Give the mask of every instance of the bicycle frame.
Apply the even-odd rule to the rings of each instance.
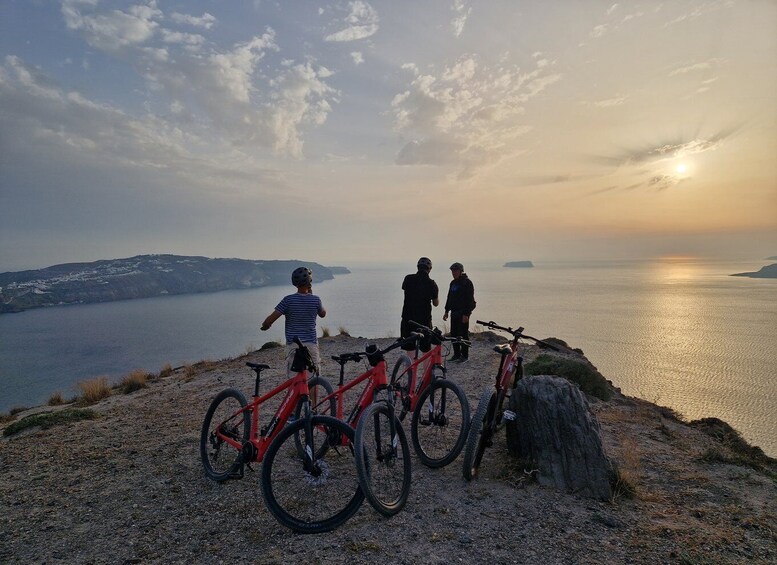
[[[381,360],[378,364],[346,384],[341,383],[333,392],[318,401],[311,409],[315,409],[335,398],[336,402],[336,418],[343,420],[355,429],[358,424],[359,417],[366,407],[373,402],[378,391],[385,389],[388,385],[386,360]],[[344,399],[345,393],[365,381],[368,381],[347,419],[343,419],[344,411]]]
[[[284,427],[300,399],[308,403],[308,371],[305,369],[282,383],[266,394],[258,397],[258,383],[251,401],[244,407],[237,411],[218,426],[217,437],[223,441],[239,450],[244,450],[244,454],[249,456],[245,462],[261,462],[270,444],[279,430]],[[222,432],[224,424],[241,417],[245,418],[247,413],[251,421],[249,443],[253,446],[252,453],[246,453],[243,444]],[[286,395],[268,425],[263,430],[259,428],[260,405],[286,390]]]
[[[442,354],[442,343],[433,346],[430,351],[418,358],[418,348],[416,348],[416,357],[411,363],[410,367],[403,373],[397,376],[398,378],[409,372],[408,385],[408,397],[410,401],[408,412],[413,412],[416,407],[418,399],[431,383],[433,379],[433,370],[436,366],[445,372]],[[420,382],[418,384],[418,368],[426,362]]]

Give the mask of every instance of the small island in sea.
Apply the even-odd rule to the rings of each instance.
[[[777,263],[773,264],[762,267],[759,271],[755,272],[746,272],[733,274],[730,276],[737,276],[755,278],[777,278]]]
[[[290,273],[299,266],[309,267],[314,272],[314,281],[319,282],[335,278],[332,270],[317,263],[297,260],[252,260],[163,254],[159,255],[141,255],[128,258],[79,263],[62,264],[36,270],[0,273],[0,314],[18,312],[35,308],[60,305],[94,303],[168,295],[176,295],[262,287],[274,285],[290,285]],[[336,267],[341,272],[350,272],[344,267]]]
[[[504,263],[504,267],[509,268],[530,268],[534,267],[532,261],[513,261]]]

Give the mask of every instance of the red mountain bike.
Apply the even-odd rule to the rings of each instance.
[[[397,361],[394,367],[390,383],[396,395],[401,408],[399,417],[401,421],[411,411],[411,438],[415,451],[422,463],[430,467],[437,468],[447,465],[457,457],[463,448],[470,422],[469,404],[466,396],[456,383],[446,378],[443,350],[443,342],[470,343],[459,337],[446,337],[438,330],[429,328],[414,322],[409,322],[421,334],[413,337],[416,347],[414,360],[404,353]]]
[[[541,347],[558,350],[555,346],[533,337],[523,334],[523,328],[514,329],[497,325],[494,321],[484,322],[477,319],[476,323],[491,329],[504,331],[512,335],[513,339],[509,343],[493,347],[495,351],[501,355],[500,362],[496,377],[495,386],[486,388],[483,392],[473,416],[464,451],[463,466],[463,476],[468,482],[476,477],[486,448],[493,445],[493,437],[505,422],[514,420],[516,415],[513,411],[504,409],[505,399],[514,394],[517,383],[523,376],[523,358],[518,347],[520,338],[533,341]]]
[[[326,390],[319,393],[319,401],[312,409],[329,412],[356,429],[354,443],[356,468],[360,484],[367,499],[376,510],[386,516],[393,516],[404,507],[410,491],[411,471],[410,453],[405,433],[395,413],[394,394],[388,380],[385,354],[399,346],[415,342],[417,335],[407,339],[400,339],[385,349],[379,351],[375,345],[371,345],[363,352],[347,353],[331,357],[340,365],[339,387],[333,391],[329,382],[320,381],[315,384]],[[369,368],[363,373],[344,384],[345,365],[351,361],[358,362],[365,358],[369,363]],[[347,392],[364,383],[358,399],[348,416],[344,418],[344,398]]]
[[[316,371],[309,351],[296,339],[297,348],[292,369],[296,374],[263,396],[259,396],[261,371],[270,367],[263,364],[247,363],[257,374],[252,402],[248,402],[241,391],[230,388],[219,393],[208,408],[201,431],[200,452],[205,471],[210,478],[219,482],[234,478],[242,478],[244,466],[263,461],[262,474],[262,489],[267,507],[280,523],[298,532],[313,533],[329,531],[341,525],[357,511],[365,497],[359,483],[353,456],[354,429],[332,416],[315,414],[310,408],[308,380],[308,371]],[[285,396],[267,426],[259,428],[260,406],[269,399],[283,392]],[[295,410],[299,417],[287,424]]]

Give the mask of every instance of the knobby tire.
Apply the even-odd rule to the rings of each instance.
[[[446,379],[436,379],[419,397],[411,421],[411,438],[416,453],[423,464],[432,468],[444,467],[453,461],[463,449],[470,422],[469,404],[465,395],[455,383]],[[429,404],[430,398],[434,401],[430,416]]]
[[[228,421],[226,420],[248,404],[242,392],[236,389],[225,389],[218,394],[207,410],[201,431],[200,444],[200,453],[205,472],[209,478],[219,482],[225,481],[236,474],[241,464],[241,449],[232,446],[216,436],[217,428],[223,426],[222,430],[233,439],[240,442],[241,446],[249,440],[251,423],[248,411],[242,412]]]

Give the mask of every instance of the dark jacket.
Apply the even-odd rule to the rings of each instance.
[[[460,312],[464,315],[469,316],[476,306],[476,302],[474,296],[474,285],[464,272],[458,278],[451,281],[445,306],[445,311]]]
[[[429,277],[429,273],[420,269],[417,273],[407,275],[403,281],[402,288],[404,291],[404,300],[402,314],[402,318],[406,320],[412,320],[426,325],[431,320],[432,314],[432,301],[438,298],[439,291],[436,282]]]

